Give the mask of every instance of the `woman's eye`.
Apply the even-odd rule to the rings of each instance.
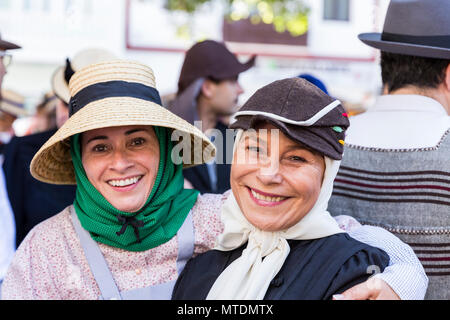
[[[291,160],[297,162],[307,162],[305,158],[298,156],[292,156],[288,158]]]
[[[261,151],[259,147],[255,146],[247,146],[247,150],[250,151],[255,152],[259,152]]]
[[[137,139],[133,139],[131,143],[132,146],[139,146],[144,144],[145,143],[145,139],[143,138],[135,138]]]
[[[107,150],[107,146],[103,144],[98,144],[100,145],[96,145],[91,149],[95,152],[105,152]]]

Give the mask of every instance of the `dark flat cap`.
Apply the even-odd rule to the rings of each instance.
[[[247,70],[253,66],[255,61],[255,56],[251,57],[246,63],[241,64],[234,54],[228,50],[224,44],[213,40],[206,40],[193,45],[186,53],[179,78],[178,87],[178,93],[180,93],[196,80],[200,78],[212,77],[217,80],[223,80],[230,79],[237,76],[241,73]]]
[[[254,128],[262,121],[266,121],[274,125],[290,138],[314,150],[323,155],[336,160],[342,159],[345,131],[350,124],[345,110],[339,101],[329,96],[320,89],[306,80],[299,78],[289,78],[273,82],[256,91],[235,115],[236,120],[230,127],[234,129],[245,129]]]

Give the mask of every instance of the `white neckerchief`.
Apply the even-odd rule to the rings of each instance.
[[[209,292],[207,299],[214,300],[229,300],[233,299],[244,300],[259,300],[263,299],[270,283],[281,268],[290,251],[287,239],[304,240],[317,239],[343,232],[327,210],[328,202],[332,192],[334,180],[341,162],[325,157],[325,171],[320,194],[314,206],[305,217],[292,227],[278,232],[269,232],[260,230],[247,221],[232,192],[222,207],[221,218],[224,225],[224,231],[218,238],[215,249],[223,251],[229,251],[239,247],[247,242],[247,246],[242,255],[227,267],[216,280]],[[237,144],[242,133],[240,131],[235,139]]]

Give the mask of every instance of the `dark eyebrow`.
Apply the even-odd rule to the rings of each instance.
[[[145,132],[149,133],[149,131],[143,128],[135,128],[137,129],[132,129],[128,131],[125,132],[125,135],[130,135],[136,132],[144,131]]]
[[[145,132],[149,133],[148,130],[147,130],[143,128],[135,128],[137,129],[132,129],[125,132],[125,135],[130,135],[136,132],[144,131]],[[87,144],[93,141],[98,140],[105,140],[109,138],[106,136],[98,135],[100,136],[95,136],[89,139],[86,143]]]
[[[286,148],[289,153],[289,151],[298,150],[305,150],[315,155],[320,156],[324,156],[317,151],[305,145],[298,142],[293,144],[292,144],[287,147]]]
[[[104,140],[108,138],[107,136],[96,136],[91,138],[85,143],[87,144],[91,142],[91,141],[98,140]]]
[[[304,150],[311,151],[306,148],[300,145],[292,144],[294,145],[287,146],[286,149],[287,151]]]

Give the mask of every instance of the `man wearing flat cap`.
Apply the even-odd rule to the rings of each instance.
[[[0,167],[0,290],[3,278],[12,259],[15,251],[15,223],[14,218],[8,199],[3,171]],[[0,35],[0,92],[4,93],[1,89],[6,70],[11,61],[12,56],[9,54],[8,50],[19,49],[21,47],[11,42],[3,40]],[[0,111],[0,124],[12,124],[11,119],[15,119],[13,115],[10,115],[13,110],[20,110],[21,103],[12,99],[8,99],[2,95],[0,98],[0,104],[4,107],[5,111]],[[18,96],[11,92],[13,99]],[[1,155],[0,165],[3,161],[3,155]],[[9,141],[10,136],[8,132],[7,136]],[[11,127],[7,130],[10,131]]]
[[[421,261],[429,281],[426,299],[450,299],[450,266],[448,262],[450,255],[450,54],[450,0],[392,0],[388,9],[382,33],[365,33],[358,36],[362,42],[381,51],[381,75],[386,94],[378,98],[375,104],[367,112],[350,118],[350,125],[346,139],[343,161],[334,185],[333,196],[329,204],[329,210],[335,215],[346,214],[354,216],[362,223],[381,226],[395,234],[411,246]],[[396,291],[402,299],[414,299],[414,292],[402,292],[402,284],[398,282]]]
[[[254,66],[255,57],[250,58],[246,63],[240,63],[234,54],[228,50],[224,44],[210,39],[194,44],[186,53],[178,83],[178,91],[176,97],[169,105],[168,109],[193,125],[201,123],[201,130],[210,137],[216,145],[217,152],[215,161],[190,168],[184,170],[184,177],[193,187],[203,193],[223,193],[230,188],[230,161],[226,160],[231,157],[232,150],[227,150],[227,140],[234,137],[227,137],[226,131],[227,125],[221,120],[234,114],[238,101],[238,97],[244,92],[238,81],[239,74]]]

